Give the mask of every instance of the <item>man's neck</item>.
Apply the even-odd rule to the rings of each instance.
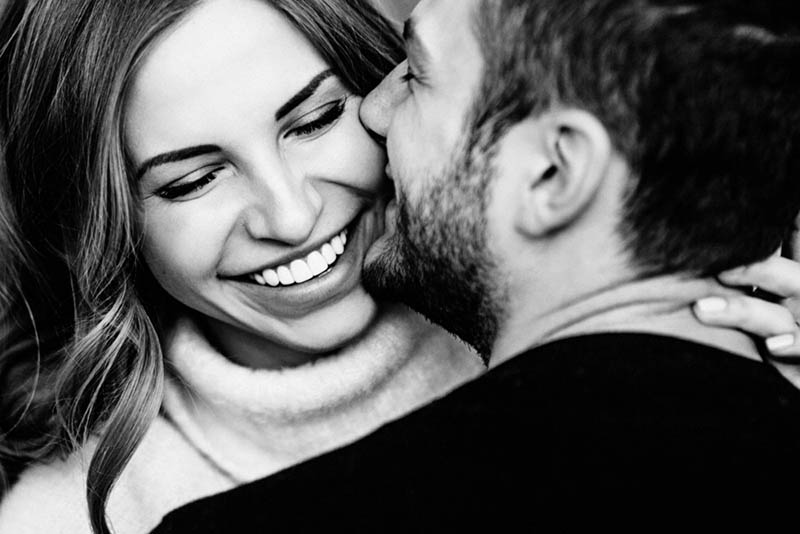
[[[637,280],[630,280],[598,288],[594,291],[570,296],[554,304],[544,305],[533,300],[529,302],[517,301],[495,343],[491,364],[492,368],[533,347],[564,338],[597,333],[650,333],[685,339],[718,348],[750,359],[760,359],[755,345],[748,336],[735,330],[710,327],[699,322],[692,313],[691,306],[696,300],[713,295],[724,296],[737,293],[712,279],[689,279],[671,276]]]

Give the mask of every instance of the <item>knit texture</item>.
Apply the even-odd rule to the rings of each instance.
[[[387,422],[448,392],[483,372],[478,358],[453,338],[403,307],[393,306],[384,311],[371,330],[361,339],[332,356],[304,366],[285,370],[252,370],[233,363],[214,349],[191,320],[182,318],[164,344],[170,369],[161,416],[153,422],[144,440],[112,491],[107,512],[116,534],[143,534],[154,528],[166,513],[185,504],[267,475],[360,438]],[[90,534],[84,487],[88,464],[95,445],[93,441],[66,459],[29,467],[0,505],[0,533],[31,534]]]

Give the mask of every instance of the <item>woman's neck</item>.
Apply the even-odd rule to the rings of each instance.
[[[432,326],[406,308],[394,306],[383,311],[364,337],[315,364],[274,371],[265,369],[257,370],[237,365],[214,349],[193,322],[184,320],[175,325],[164,347],[177,380],[171,381],[165,405],[166,412],[205,455],[239,478],[267,474],[360,437],[384,423],[426,403],[479,374],[482,370],[479,359],[442,330]]]
[[[208,340],[219,352],[234,363],[252,369],[277,370],[295,368],[321,360],[337,352],[347,345],[355,343],[371,328],[372,324],[368,323],[366,328],[356,336],[345,339],[339,344],[317,351],[304,350],[285,343],[276,342],[254,333],[206,316],[198,317],[193,317]]]

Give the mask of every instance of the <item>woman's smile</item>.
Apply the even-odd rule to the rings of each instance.
[[[347,242],[347,229],[344,229],[329,240],[306,256],[273,268],[268,267],[254,272],[245,276],[243,282],[255,283],[262,286],[276,287],[303,284],[309,281],[325,275],[336,263],[340,255],[344,253]]]
[[[360,212],[356,218],[330,238],[292,254],[289,259],[271,263],[268,267],[231,278],[222,277],[223,281],[234,285],[237,291],[242,292],[250,304],[259,307],[266,313],[287,317],[303,316],[320,307],[332,304],[355,289],[359,284],[365,254],[372,244],[383,232],[384,203],[380,202],[368,210]]]
[[[283,258],[270,260],[259,267],[244,270],[246,274],[232,275],[221,274],[220,278],[230,278],[241,282],[273,287],[288,286],[305,283],[312,279],[323,275],[336,263],[339,256],[344,252],[349,232],[355,224],[357,218],[352,220],[345,226],[332,233],[329,232],[328,237],[313,244],[287,254]]]

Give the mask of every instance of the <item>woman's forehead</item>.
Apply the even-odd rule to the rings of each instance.
[[[206,0],[186,16],[180,23],[160,37],[147,53],[134,76],[126,101],[126,135],[135,140],[134,152],[156,150],[161,147],[149,147],[150,142],[161,145],[172,137],[199,134],[211,123],[214,114],[223,119],[245,121],[252,120],[254,115],[268,118],[289,98],[311,78],[328,66],[305,37],[281,14],[263,0]]]

